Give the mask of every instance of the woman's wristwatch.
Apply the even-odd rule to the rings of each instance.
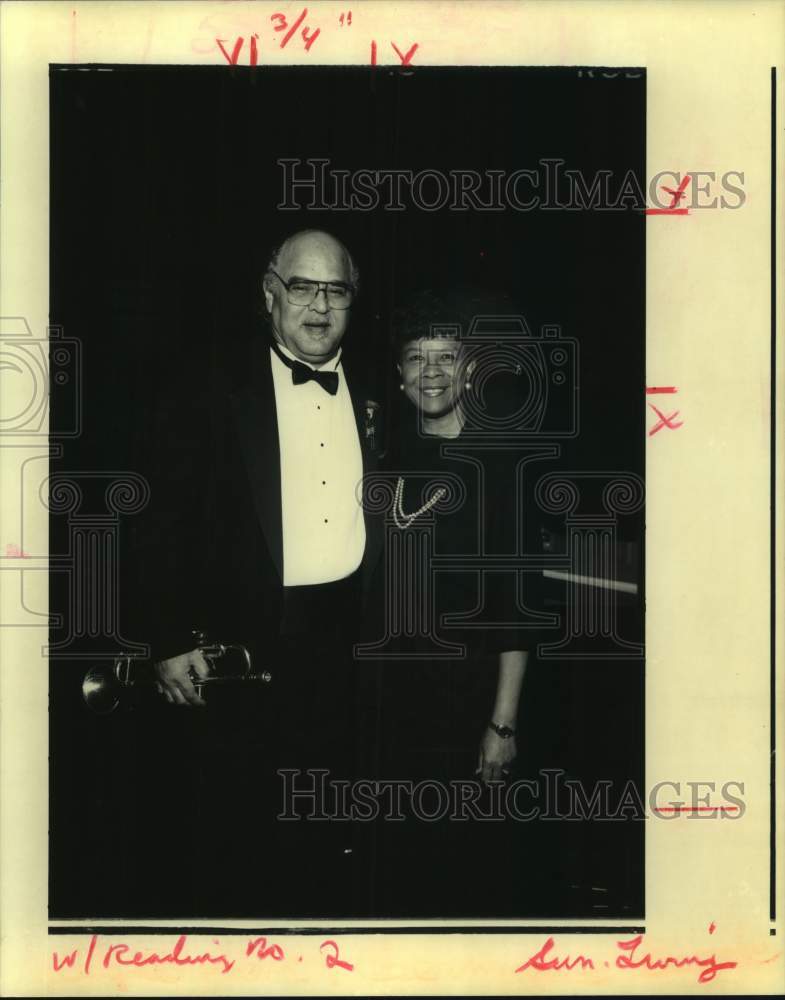
[[[499,725],[492,721],[490,721],[488,725],[499,737],[505,740],[515,736],[515,729],[505,725]]]

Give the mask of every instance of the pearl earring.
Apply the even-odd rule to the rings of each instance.
[[[399,388],[402,392],[404,389],[404,384],[402,383],[400,383]]]

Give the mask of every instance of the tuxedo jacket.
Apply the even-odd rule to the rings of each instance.
[[[134,548],[137,630],[140,640],[149,644],[153,661],[167,658],[194,649],[193,628],[204,629],[214,641],[245,644],[262,653],[280,631],[283,590],[283,551],[279,435],[268,339],[262,336],[253,343],[250,362],[240,374],[210,372],[209,380],[195,380],[168,395],[152,431],[151,500],[145,513],[137,522]],[[341,363],[354,408],[365,474],[375,470],[382,441],[378,402],[369,417],[368,384],[342,355]],[[366,518],[366,545],[362,574],[367,583],[378,553],[379,536],[373,519]]]

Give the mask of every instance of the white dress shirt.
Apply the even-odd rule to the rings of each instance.
[[[319,584],[346,578],[360,566],[365,546],[365,528],[362,508],[356,494],[363,472],[361,450],[352,402],[340,361],[340,352],[319,370],[336,370],[339,377],[338,391],[333,397],[313,380],[294,386],[291,371],[271,349],[270,353],[276,404],[280,452],[284,586]],[[280,343],[280,351],[293,360],[299,360]]]

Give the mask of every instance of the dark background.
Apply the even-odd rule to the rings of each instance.
[[[329,158],[333,169],[539,170],[538,160],[555,156],[590,180],[599,170],[613,170],[612,191],[631,168],[645,191],[645,75],[587,78],[574,69],[429,69],[113,68],[79,71],[51,68],[51,322],[82,342],[83,431],[52,464],[53,471],[147,470],[155,417],[174,380],[191,382],[194,394],[211,392],[211,370],[229,357],[242,366],[251,338],[259,335],[260,278],[271,248],[296,229],[324,227],[347,243],[361,269],[362,289],[344,345],[356,360],[381,374],[392,372],[388,333],[391,309],[411,291],[424,286],[479,287],[514,298],[532,330],[552,322],[580,343],[580,436],[563,444],[564,468],[644,472],[645,247],[642,211],[456,211],[284,212],[275,209],[283,194],[279,157]],[[177,808],[178,770],[190,764],[176,753],[180,722],[166,723],[175,756],[166,762],[146,751],[145,723],[129,717],[92,718],[81,705],[79,689],[84,663],[53,659],[51,671],[51,916],[187,915],[186,896],[173,904],[162,886],[163,873],[177,868],[177,846],[166,844],[166,810]],[[643,670],[641,661],[540,664],[531,669],[525,696],[536,705],[528,735],[539,763],[591,779],[643,779]],[[521,899],[521,915],[641,915],[643,904],[643,823],[585,824],[564,849],[562,883],[577,887],[559,899]],[[642,599],[622,611],[621,633],[630,641],[642,641]],[[72,397],[53,387],[52,428],[66,425]],[[124,571],[123,637],[133,640],[133,591]],[[67,551],[67,519],[52,518],[52,553]],[[68,610],[67,580],[52,576],[52,610]],[[639,544],[638,574],[643,579],[641,518],[625,522],[622,533]]]

